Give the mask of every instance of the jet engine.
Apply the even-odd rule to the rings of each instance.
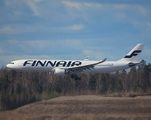
[[[64,69],[58,68],[54,68],[54,74],[58,75],[62,75],[66,74],[66,70]]]

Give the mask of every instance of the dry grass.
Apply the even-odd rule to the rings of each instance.
[[[0,119],[7,120],[61,120],[112,120],[151,120],[151,96],[135,97],[136,98],[126,97],[105,97],[93,95],[84,95],[80,96],[66,96],[60,97],[45,101],[43,101],[27,105],[17,109],[10,111],[0,112]]]

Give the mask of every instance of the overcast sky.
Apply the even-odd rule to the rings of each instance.
[[[144,43],[145,47],[141,56],[140,60],[143,59],[151,63],[151,0],[0,0],[0,67],[4,66],[8,63],[13,60],[26,58],[55,59],[83,59],[87,56],[90,56],[90,60],[99,60],[105,58],[108,60],[116,60],[120,59],[126,55],[136,44],[140,43]]]

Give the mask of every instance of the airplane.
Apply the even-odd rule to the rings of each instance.
[[[70,74],[72,79],[73,77],[75,80],[80,79],[77,75],[81,73],[106,73],[127,69],[129,68],[137,65],[141,63],[138,60],[139,57],[143,49],[144,45],[145,44],[137,44],[125,57],[119,60],[115,61],[106,61],[106,58],[102,60],[99,61],[89,60],[89,56],[85,57],[87,58],[83,60],[49,60],[31,59],[26,59],[11,61],[11,63],[7,64],[6,67],[10,69],[14,69],[20,71],[33,71],[48,72],[52,73],[56,75],[61,75]]]

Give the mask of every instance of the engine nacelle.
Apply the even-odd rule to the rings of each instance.
[[[54,74],[59,75],[64,75],[66,73],[65,70],[66,69],[56,68],[54,70]]]

